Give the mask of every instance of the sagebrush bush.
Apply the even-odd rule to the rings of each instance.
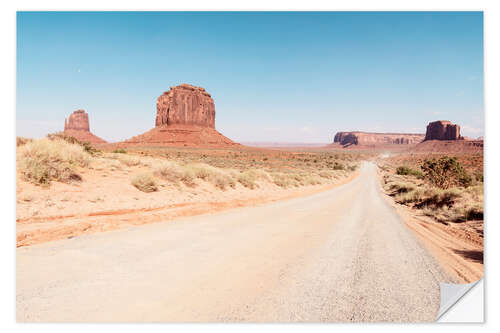
[[[443,189],[447,189],[454,185],[459,185],[465,187],[472,185],[472,178],[458,161],[456,157],[443,156],[439,159],[435,159],[425,160],[421,167],[422,170],[425,174],[425,179],[433,185]]]
[[[38,185],[45,184],[49,184],[53,180],[65,182],[81,180],[81,176],[76,171],[78,167],[85,167],[89,164],[91,157],[80,144],[72,144],[64,140],[57,138],[50,139],[44,138],[28,142],[18,148],[17,153],[17,157],[18,167],[21,173],[26,180]]]
[[[148,193],[150,192],[154,192],[158,190],[158,187],[154,178],[152,174],[148,173],[142,173],[137,175],[131,180],[131,184],[141,191]]]
[[[128,152],[124,149],[120,148],[121,149],[116,149],[112,152],[115,153],[125,154]]]

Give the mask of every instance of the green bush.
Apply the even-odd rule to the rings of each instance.
[[[396,171],[397,174],[400,175],[409,175],[414,176],[418,178],[422,178],[424,177],[424,173],[423,172],[419,170],[415,170],[411,168],[404,166],[399,166]]]
[[[421,168],[425,175],[425,179],[433,185],[443,189],[447,189],[455,185],[459,185],[465,187],[472,185],[472,178],[466,171],[458,161],[456,157],[451,157],[445,156],[438,159],[425,160]]]
[[[128,152],[124,149],[120,148],[121,149],[116,149],[112,152],[114,153],[118,153],[125,154]]]

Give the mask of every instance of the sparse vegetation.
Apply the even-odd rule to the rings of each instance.
[[[413,166],[418,167],[423,171],[405,165],[397,167],[394,171],[387,163],[380,169],[384,171],[384,188],[397,202],[422,211],[422,213],[444,223],[453,222],[461,222],[483,218],[483,178],[482,169],[474,171],[475,164],[467,164],[473,173],[469,172],[463,165],[473,157],[460,157],[464,162],[460,162],[458,157],[441,156],[437,158],[430,158],[419,159],[415,156]],[[407,157],[407,163],[413,161]]]
[[[52,180],[63,182],[77,181],[81,180],[81,176],[77,172],[77,167],[84,167],[88,166],[90,159],[90,155],[82,146],[70,143],[64,140],[57,138],[50,139],[46,138],[30,141],[19,147],[17,151],[17,162],[21,175],[28,181],[38,185],[49,185]]]
[[[133,166],[137,166],[141,164],[141,160],[140,157],[136,156],[132,156],[120,154],[116,154],[114,157],[117,159],[123,164],[130,167]]]
[[[220,190],[235,188],[254,190],[260,189],[265,190],[277,186],[285,189],[294,187],[309,186],[331,183],[355,170],[362,155],[355,153],[300,152],[249,150],[202,150],[175,148],[150,149],[130,147],[126,149],[110,149],[106,152],[97,150],[87,143],[83,143],[74,138],[57,134],[50,134],[47,138],[36,140],[18,138],[18,172],[22,178],[35,184],[48,185],[51,181],[70,182],[81,180],[87,169],[104,181],[116,177],[129,177],[131,184],[141,191],[148,192],[155,192],[168,185],[174,185],[177,191],[182,191],[186,187],[192,188],[201,187],[200,191],[189,190],[194,196],[204,192],[207,185]],[[100,202],[91,198],[90,202]]]
[[[141,191],[148,193],[157,191],[158,187],[154,178],[152,174],[148,172],[146,173],[142,173],[137,175],[132,179],[131,184]]]
[[[82,142],[75,138],[76,137],[68,136],[67,136],[63,134],[57,133],[55,134],[48,134],[47,137],[51,140],[61,139],[71,144],[74,144],[82,146],[85,151],[91,155],[94,156],[101,153],[101,151],[95,148],[88,142]]]

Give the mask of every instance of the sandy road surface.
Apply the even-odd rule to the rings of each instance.
[[[451,282],[381,196],[376,178],[374,164],[367,163],[362,166],[360,176],[350,183],[315,195],[254,207],[241,208],[216,214],[185,218],[170,222],[146,225],[125,230],[89,235],[17,249],[17,321],[203,321],[434,321],[439,308],[439,282]]]

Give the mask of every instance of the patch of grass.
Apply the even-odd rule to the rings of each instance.
[[[280,187],[287,188],[294,186],[298,186],[299,185],[294,177],[289,174],[277,172],[278,173],[272,173],[271,176],[273,183]]]
[[[148,193],[157,191],[158,187],[154,178],[152,174],[150,173],[142,173],[137,175],[131,180],[131,184],[141,191]]]
[[[139,157],[131,155],[117,154],[116,156],[119,161],[123,164],[130,167],[131,166],[137,166],[141,164],[141,161]]]
[[[73,144],[58,138],[51,139],[44,138],[28,142],[17,148],[17,165],[23,177],[28,181],[38,185],[49,185],[52,180],[63,182],[80,181],[81,177],[77,172],[77,167],[85,167],[89,165],[91,157],[84,149],[81,145]]]
[[[119,148],[121,149],[117,149],[113,150],[113,153],[126,154],[127,154],[127,151],[125,149]]]
[[[424,174],[423,172],[419,170],[415,170],[406,166],[399,166],[396,170],[396,174],[401,175],[409,175],[414,176],[420,179],[422,179],[424,178]]]
[[[216,187],[220,189],[224,190],[228,187],[235,187],[236,183],[234,179],[229,175],[223,171],[219,169],[203,163],[196,163],[194,164],[189,164],[181,167],[181,177],[184,183],[190,185],[194,185],[194,179],[200,179],[204,181],[208,182],[212,184]]]
[[[159,166],[155,168],[154,173],[161,178],[171,183],[176,184],[180,182],[184,183],[187,186],[191,187],[195,186],[195,174],[192,170],[186,169],[177,164],[173,163],[164,163]]]
[[[57,133],[55,134],[49,134],[48,133],[47,138],[51,140],[60,139],[65,141],[71,144],[74,144],[82,146],[84,150],[85,151],[91,155],[94,156],[99,154],[103,152],[95,148],[88,142],[84,142],[80,141],[74,137],[65,135],[63,134]]]
[[[407,193],[415,190],[415,185],[410,183],[397,182],[393,182],[389,184],[388,185],[389,190],[393,191],[398,194],[405,193]]]
[[[258,169],[251,169],[242,172],[238,174],[236,174],[236,178],[238,182],[242,184],[245,187],[252,189],[254,189],[258,187],[257,181],[260,180],[270,181],[271,180],[269,176],[265,171]]]

